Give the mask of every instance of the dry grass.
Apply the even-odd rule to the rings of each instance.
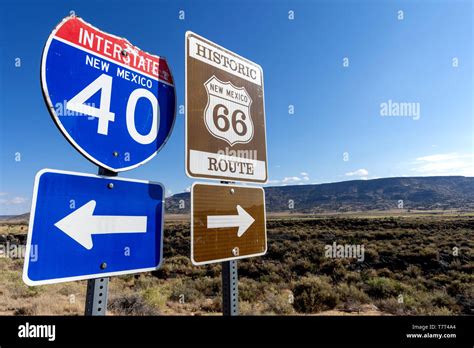
[[[269,249],[267,256],[239,261],[239,277],[240,313],[246,315],[290,315],[295,314],[338,315],[375,315],[398,314],[404,315],[439,314],[447,315],[468,314],[474,300],[473,249],[472,230],[474,226],[474,217],[453,215],[449,216],[385,217],[370,216],[362,217],[290,217],[276,216],[268,221]],[[109,315],[218,315],[221,311],[220,280],[220,264],[197,267],[191,265],[189,258],[189,223],[182,217],[170,216],[165,226],[164,262],[162,268],[156,272],[116,277],[111,280],[109,288]],[[21,277],[23,263],[21,259],[0,258],[0,315],[83,315],[86,281],[33,287],[23,284]],[[352,260],[328,259],[324,257],[324,244],[339,243],[361,243],[365,245],[365,259],[362,264]],[[25,242],[26,224],[9,223],[0,225],[0,238]],[[454,258],[451,249],[457,245],[462,253]],[[401,294],[404,302],[398,301]]]

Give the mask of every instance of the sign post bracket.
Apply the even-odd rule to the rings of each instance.
[[[109,277],[89,279],[87,284],[87,288],[85,308],[85,316],[106,316],[108,295],[108,291]],[[104,176],[108,176],[112,177],[117,176],[117,173],[101,167],[99,167],[98,174]]]

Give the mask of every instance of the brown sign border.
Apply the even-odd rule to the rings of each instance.
[[[235,181],[255,183],[260,184],[267,184],[269,179],[268,170],[268,154],[266,124],[265,96],[264,79],[264,75],[262,67],[258,64],[227,49],[189,30],[185,34],[185,107],[185,172],[188,177],[193,178],[223,181]],[[194,174],[189,169],[189,153],[190,149],[188,147],[188,69],[187,65],[188,57],[188,41],[191,36],[193,36],[203,41],[208,42],[220,49],[226,52],[250,63],[256,66],[260,69],[262,84],[262,92],[263,118],[265,138],[265,180],[260,180],[241,178],[222,176],[212,176],[204,174]]]
[[[247,258],[265,255],[268,250],[268,241],[266,221],[267,221],[265,191],[263,187],[248,185],[242,185],[234,184],[230,185],[226,184],[202,182],[193,182],[190,193],[191,195],[191,212],[190,210],[191,218],[190,223],[191,245],[191,261],[193,265],[198,266],[216,263],[220,262],[229,261]],[[264,226],[265,244],[265,249],[263,252],[254,254],[239,256],[213,260],[198,262],[194,261],[194,215],[193,190],[195,185],[222,186],[229,188],[233,186],[238,186],[246,188],[258,189],[262,191],[263,197]]]

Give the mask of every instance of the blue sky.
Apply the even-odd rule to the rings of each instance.
[[[270,185],[317,183],[399,176],[454,175],[473,175],[473,1],[182,1],[26,1],[1,1],[0,10],[0,215],[29,212],[34,176],[37,171],[45,167],[90,173],[98,170],[70,146],[54,125],[42,98],[39,77],[40,58],[44,44],[53,28],[73,10],[88,22],[109,33],[125,37],[144,50],[167,58],[175,78],[178,105],[184,104],[184,33],[191,30],[260,64],[264,69]],[[167,144],[155,158],[139,168],[120,174],[124,177],[147,179],[162,182],[171,193],[183,192],[192,182],[184,172],[184,115],[178,113],[174,130]],[[382,103],[394,103],[408,103],[419,108],[417,115],[382,117]],[[178,19],[180,9],[185,12],[185,20]],[[15,67],[16,58],[21,58],[21,67]],[[294,19],[290,19],[289,11],[294,11]],[[348,58],[349,66],[344,66],[344,58]],[[292,105],[295,113],[289,113]]]

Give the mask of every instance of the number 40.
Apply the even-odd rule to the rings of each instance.
[[[126,108],[126,123],[127,129],[131,137],[139,143],[144,145],[152,143],[157,137],[159,125],[159,115],[160,111],[157,99],[150,91],[142,88],[137,88],[129,96]],[[97,134],[108,135],[109,122],[115,122],[115,113],[111,112],[110,108],[112,88],[112,77],[105,74],[102,74],[70,100],[67,102],[66,107],[71,110],[98,118]],[[148,134],[142,135],[137,131],[135,123],[135,110],[137,102],[141,98],[145,98],[149,100],[152,106],[153,112],[152,125]],[[94,94],[101,89],[100,103],[100,107],[98,108],[86,104],[86,101],[94,95]]]

